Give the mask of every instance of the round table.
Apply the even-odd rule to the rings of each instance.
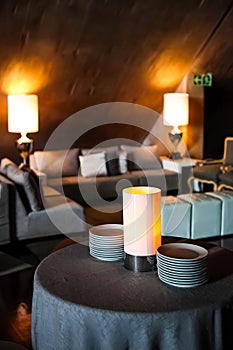
[[[154,349],[165,350],[206,350],[211,349],[224,350],[233,348],[233,334],[232,330],[233,316],[233,252],[204,242],[197,243],[209,250],[208,262],[209,278],[209,283],[193,288],[178,288],[165,284],[159,280],[156,272],[135,273],[124,268],[123,262],[106,262],[98,260],[90,256],[88,247],[77,243],[62,249],[50,255],[40,263],[35,273],[32,310],[32,341],[34,350],[84,350],[88,349],[115,350],[129,349],[134,350]],[[196,243],[190,240],[181,240],[185,242]]]

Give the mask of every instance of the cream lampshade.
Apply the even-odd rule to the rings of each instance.
[[[153,187],[140,186],[138,187],[130,187],[123,190],[123,212],[124,234],[124,243],[125,259],[124,263],[126,268],[136,271],[150,271],[155,269],[155,260],[157,249],[161,244],[161,189]]]
[[[33,141],[27,137],[27,133],[34,133],[39,131],[38,110],[38,96],[34,95],[8,95],[8,131],[14,133],[21,133],[21,137],[17,141],[17,147],[23,160],[24,165],[28,164],[29,155],[32,150]]]
[[[183,126],[188,125],[189,119],[189,95],[186,93],[164,93],[163,115],[164,125],[173,126],[173,129],[169,133],[169,137],[175,148],[174,152],[172,152],[172,157],[175,159],[180,159],[181,157],[180,153],[177,151],[177,147],[182,138],[182,133],[178,126]]]

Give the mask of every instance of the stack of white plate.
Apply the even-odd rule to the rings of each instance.
[[[201,285],[208,281],[208,276],[207,261],[208,251],[204,248],[197,245],[190,244],[186,243],[168,243],[170,244],[165,244],[159,247],[157,253],[157,265],[158,275],[161,281],[174,286],[179,287],[193,287]]]
[[[89,231],[89,241],[90,255],[98,259],[106,261],[114,261],[122,259],[124,256],[124,242],[123,225],[117,224],[107,224],[103,225],[93,226]]]

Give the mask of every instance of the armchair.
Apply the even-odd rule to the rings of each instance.
[[[229,185],[233,190],[233,137],[226,137],[224,141],[224,153],[222,159],[212,160],[204,160],[196,163],[196,165],[193,169],[193,174],[189,177],[188,181],[188,185],[191,191],[193,190],[193,181],[195,180],[200,183],[205,184],[209,184],[213,185],[213,191],[220,190],[225,187],[229,188]]]
[[[28,239],[58,235],[62,233],[67,235],[75,234],[86,230],[84,212],[82,206],[50,187],[46,186],[39,188],[31,173],[18,168],[13,162],[6,158],[1,160],[0,187],[0,245],[10,243],[21,241]]]
[[[218,191],[221,191],[223,189],[228,189],[233,190],[233,171],[229,171],[229,172],[220,173],[219,176],[219,180]]]

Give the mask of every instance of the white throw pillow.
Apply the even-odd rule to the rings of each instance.
[[[107,175],[112,176],[120,174],[124,174],[128,172],[127,159],[127,152],[120,150],[119,146],[108,146],[110,147],[102,148],[99,147],[95,148],[95,147],[91,149],[82,149],[82,155],[94,154],[99,153],[105,153],[105,161],[107,162],[106,166],[107,170]]]
[[[105,153],[103,152],[101,153],[88,154],[84,156],[79,156],[80,166],[81,176],[86,177],[107,176],[107,170],[106,166]]]
[[[127,152],[124,151],[120,151],[116,154],[118,154],[119,168],[120,174],[124,174],[128,172],[127,157]]]

